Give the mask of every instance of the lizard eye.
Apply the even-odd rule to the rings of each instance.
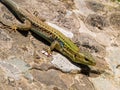
[[[90,60],[86,58],[84,59],[88,62]]]
[[[74,56],[76,57],[78,55],[75,54]]]

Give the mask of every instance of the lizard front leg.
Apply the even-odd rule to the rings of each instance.
[[[62,49],[59,41],[56,40],[52,42],[49,48],[47,48],[48,57],[50,54],[51,56],[51,51],[55,49],[59,51],[62,51]]]

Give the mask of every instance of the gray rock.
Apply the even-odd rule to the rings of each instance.
[[[30,83],[32,83],[34,79],[31,73],[27,71],[27,72],[24,73],[24,77],[29,80]]]
[[[104,30],[105,27],[108,26],[108,23],[105,17],[101,16],[97,14],[92,14],[88,15],[88,16],[85,21],[85,23],[88,29],[92,31],[93,32],[99,32],[103,30]]]
[[[10,77],[16,79],[14,80],[19,80],[20,79],[20,75],[24,72],[25,72],[31,68],[31,67],[27,65],[29,64],[27,64],[22,60],[15,57],[13,58],[9,59],[11,60],[2,61],[1,59],[0,63],[0,67],[4,70],[5,70],[7,78],[8,77]]]
[[[93,82],[92,84],[86,76],[81,77],[83,78],[79,78],[76,80],[75,78],[74,84],[71,85],[70,90],[95,90],[94,85],[93,87]],[[76,75],[76,77],[77,77],[77,76]],[[78,79],[79,79],[79,80],[78,81]]]
[[[94,11],[94,12],[103,11],[104,7],[104,5],[96,1],[86,1],[86,6],[90,9]]]
[[[66,90],[67,88],[66,84],[63,82],[64,81],[60,79],[59,74],[58,72],[54,70],[50,70],[46,72],[39,71],[35,70],[33,70],[32,74],[36,81],[42,82],[41,83],[46,85],[49,86],[54,86],[59,88],[63,88],[61,89]]]
[[[13,41],[11,37],[6,33],[2,30],[4,29],[0,29],[0,49],[10,49],[12,46]]]
[[[120,30],[120,12],[116,13],[117,12],[113,13],[112,13],[109,18],[109,21],[113,29],[118,30]]]
[[[101,68],[104,72],[97,75],[95,79],[93,75],[83,77],[84,75],[79,73],[75,74],[71,74],[68,72],[80,72],[81,69],[79,67],[75,66],[64,57],[62,55],[58,55],[53,56],[53,61],[49,64],[51,57],[44,56],[41,52],[45,45],[41,41],[45,42],[39,37],[36,34],[32,33],[32,35],[28,35],[27,32],[13,32],[11,33],[7,31],[11,29],[9,29],[0,24],[0,28],[5,28],[0,30],[0,86],[0,90],[105,90],[109,89],[114,90],[120,90],[120,59],[119,55],[120,49],[119,29],[120,25],[120,16],[119,12],[120,12],[119,4],[111,2],[111,0],[100,0],[96,1],[88,0],[31,0],[31,2],[28,0],[14,0],[17,4],[28,10],[32,14],[40,18],[42,17],[46,19],[47,22],[51,22],[59,26],[57,29],[63,28],[71,32],[69,33],[62,31],[66,35],[75,40],[76,37],[78,40],[78,44],[80,47],[80,51],[84,50],[90,52],[94,56],[100,59],[95,59],[97,63],[93,71],[91,70],[92,73],[96,73],[94,70],[99,71]],[[18,20],[9,12],[7,8],[0,3],[0,16],[2,16],[12,23],[17,22],[18,24]],[[34,58],[34,52],[38,51],[39,58]],[[38,64],[32,68],[28,65],[32,63]],[[18,58],[5,59],[10,56],[14,56]],[[32,1],[32,7],[30,6]],[[55,25],[51,26],[56,27]],[[34,60],[37,59],[37,62]],[[20,76],[24,75],[24,77]],[[52,67],[55,66],[56,68]],[[67,72],[69,73],[62,73]]]
[[[18,58],[14,57],[9,60],[7,62],[15,67],[19,69],[20,72],[25,72],[31,68],[29,64],[28,64],[24,61]]]
[[[95,89],[98,90],[108,90],[106,89],[111,90],[119,90],[119,87],[118,87],[112,82],[110,80],[103,77],[99,77],[97,78],[92,78],[91,80],[95,86]]]
[[[58,68],[64,72],[74,72],[72,73],[76,72],[80,72],[81,69],[73,64],[65,57],[60,54],[56,54],[58,55],[54,55],[53,58],[52,62],[50,63],[54,64],[55,67]]]
[[[106,59],[109,65],[109,67],[112,71],[115,77],[120,77],[120,69],[116,67],[118,66],[119,68],[120,62],[120,52],[119,54],[120,50],[120,47],[109,47],[108,49],[107,47],[108,56],[107,54]]]
[[[84,51],[85,49],[87,53],[88,52],[99,54],[99,56],[104,57],[106,54],[105,47],[104,46],[99,44],[99,42],[97,42],[97,40],[93,37],[90,35],[85,33],[81,33],[78,39],[77,40],[77,44],[82,47],[79,48]]]

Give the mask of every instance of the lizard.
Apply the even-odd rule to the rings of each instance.
[[[85,65],[89,65],[93,66],[96,65],[96,62],[92,55],[88,52],[81,52],[79,47],[75,44],[74,43],[72,40],[67,37],[62,33],[46,23],[38,18],[39,17],[36,17],[30,13],[29,12],[18,5],[14,1],[10,0],[0,0],[1,3],[6,6],[17,19],[17,20],[21,22],[21,24],[19,25],[17,24],[11,25],[6,22],[2,22],[2,20],[0,20],[3,24],[11,27],[18,30],[26,30],[26,31],[30,30],[46,40],[46,41],[50,43],[50,48],[49,46],[48,52],[51,53],[51,51],[55,50],[62,54],[62,55],[66,57],[71,61],[76,63]]]

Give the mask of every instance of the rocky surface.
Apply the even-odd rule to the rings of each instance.
[[[120,86],[120,54],[119,56],[120,48],[120,5],[118,1],[112,0],[54,0],[13,0],[21,7],[25,9],[32,14],[40,19],[45,19],[47,24],[61,31],[65,35],[72,40],[79,46],[82,51],[90,52],[94,57],[96,61],[96,66],[86,66],[78,64],[73,63],[57,52],[53,51],[51,56],[47,57],[47,53],[43,50],[49,46],[48,43],[32,32],[20,31],[15,32],[1,24],[0,25],[0,90],[108,90],[119,90]],[[19,23],[16,19],[5,6],[0,3],[0,16],[8,22],[11,23]]]

